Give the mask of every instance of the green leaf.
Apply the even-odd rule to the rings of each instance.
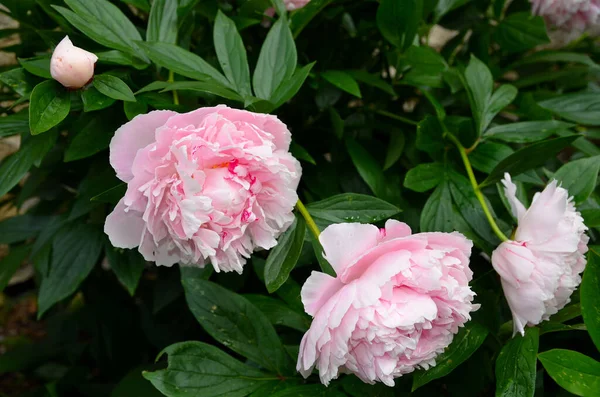
[[[27,111],[22,111],[15,114],[8,115],[0,118],[0,138],[24,133],[29,132],[29,116]]]
[[[332,0],[312,0],[307,4],[303,7],[293,12],[290,18],[290,27],[293,33],[293,37],[296,39],[301,32],[310,22],[313,18],[317,15],[328,5],[334,1]]]
[[[47,131],[58,124],[68,116],[70,109],[70,96],[68,91],[57,82],[53,80],[48,80],[37,85],[33,90],[31,94],[29,112],[29,120],[31,132],[34,135]]]
[[[165,92],[175,90],[186,90],[207,93],[228,99],[240,102],[243,102],[243,98],[241,97],[235,92],[213,80],[207,81],[182,81],[169,84],[164,87],[161,92]]]
[[[91,118],[88,122],[83,125],[80,130],[70,142],[64,154],[64,161],[69,162],[89,157],[109,147],[110,142],[113,136],[114,132],[118,127],[119,119],[114,117],[113,113],[109,111],[100,113]]]
[[[122,183],[109,189],[91,198],[90,201],[94,201],[116,205],[120,199],[124,196],[127,188],[127,183]]]
[[[283,302],[281,300],[258,294],[248,294],[243,296],[251,302],[255,306],[264,313],[272,324],[278,326],[285,326],[302,332],[306,332],[310,326],[311,320],[307,315],[299,313],[293,310]]]
[[[465,78],[473,115],[478,133],[482,134],[481,126],[485,123],[483,122],[488,104],[492,95],[493,87],[493,77],[488,67],[472,54],[470,61],[465,71]]]
[[[594,246],[588,254],[588,260],[581,285],[580,294],[581,310],[585,324],[589,333],[599,351],[600,349],[600,295],[598,292],[598,286],[600,286],[600,258]]]
[[[290,387],[280,391],[272,395],[271,397],[344,397],[344,394],[334,389],[328,389],[325,385],[312,384],[310,385],[305,385]]]
[[[30,251],[31,246],[21,245],[23,246],[14,247],[10,248],[10,252],[0,260],[0,292],[2,292],[6,287],[15,273],[23,262],[27,257]]]
[[[168,354],[168,368],[154,372],[143,372],[144,377],[166,396],[171,397],[197,396],[208,397],[243,397],[253,392],[267,382],[278,381],[274,375],[266,374],[251,366],[243,364],[216,347],[202,342],[181,342],[165,348],[159,355],[157,361],[164,353]]]
[[[316,165],[316,161],[314,159],[306,149],[300,145],[292,141],[290,145],[290,152],[296,159],[305,161],[311,164]]]
[[[262,46],[254,73],[253,78],[253,85],[256,96],[262,99],[271,100],[276,89],[283,83],[291,78],[296,68],[297,60],[297,54],[295,44],[288,24],[286,18],[282,17],[272,25]]]
[[[143,49],[151,60],[158,65],[174,72],[180,75],[197,80],[206,81],[211,79],[225,87],[231,88],[230,83],[220,72],[197,55],[186,50],[176,45],[166,43],[152,42],[138,42],[139,46]]]
[[[395,397],[394,388],[389,387],[382,383],[377,383],[372,385],[365,383],[355,376],[346,376],[341,379],[341,383],[344,391],[348,396],[355,397]]]
[[[19,58],[18,60],[22,67],[28,72],[34,75],[47,79],[51,79],[52,77],[50,73],[50,58],[47,56],[38,57],[25,59]]]
[[[510,146],[494,142],[483,142],[477,146],[475,150],[469,154],[470,161],[473,167],[478,170],[489,174],[500,162],[515,152]]]
[[[434,15],[434,19],[437,23],[444,15],[453,10],[460,7],[465,4],[471,0],[438,0],[433,11]]]
[[[600,96],[595,93],[578,93],[574,94],[569,94],[538,102],[541,107],[551,111],[558,116],[571,121],[581,124],[596,126],[600,126]]]
[[[295,96],[304,83],[315,63],[315,62],[309,64],[297,69],[289,80],[283,81],[280,85],[274,92],[270,100],[274,105],[275,109],[279,107]]]
[[[579,396],[589,397],[593,397],[597,396],[600,389],[600,363],[589,357],[580,353],[573,351],[561,349],[553,349],[539,354],[538,357],[544,367],[548,373],[561,387],[570,392]]]
[[[355,79],[349,74],[343,71],[335,70],[331,70],[321,73],[321,75],[324,79],[340,89],[349,93],[361,99],[361,94],[360,89]]]
[[[294,221],[290,227],[280,236],[276,246],[270,252],[266,262],[264,272],[265,283],[269,293],[275,292],[288,278],[290,273],[295,266],[299,258],[303,246],[306,227],[304,220],[301,216],[296,216]]]
[[[324,251],[322,246],[317,236],[316,237],[312,231],[309,235],[309,239],[311,243],[313,250],[322,272],[336,278],[336,273],[332,266],[329,262],[324,256]],[[321,223],[319,218],[315,218],[315,222],[320,230],[323,229],[317,225]]]
[[[492,127],[485,132],[484,137],[487,137],[508,142],[523,143],[529,143],[545,139],[557,131],[572,128],[575,124],[554,120],[548,120],[546,121],[529,121],[506,124]]]
[[[600,209],[589,209],[587,210],[582,210],[580,211],[581,215],[584,219],[585,223],[585,225],[591,228],[592,227],[600,227]]]
[[[287,13],[287,9],[284,0],[270,0],[271,3],[277,14],[281,17],[285,17]]]
[[[221,66],[227,78],[242,97],[252,96],[249,67],[245,48],[241,37],[234,22],[219,10],[216,17],[213,34],[216,52]]]
[[[495,30],[494,35],[495,40],[501,47],[501,48],[509,53],[520,52],[530,49],[543,44],[550,43],[544,20],[541,16],[533,16],[528,12],[522,12],[512,13],[502,20]]]
[[[351,158],[360,175],[365,182],[378,197],[385,197],[385,181],[383,171],[380,166],[370,153],[353,139],[347,137],[346,142],[346,147]]]
[[[107,96],[116,100],[119,100],[135,102],[136,100],[134,95],[130,88],[127,85],[127,84],[120,79],[114,76],[106,74],[101,74],[94,77],[93,83],[95,88],[101,93]]]
[[[332,125],[333,131],[336,137],[341,140],[343,138],[344,134],[344,121],[341,117],[339,113],[332,107],[329,108],[330,120]]]
[[[440,163],[422,163],[411,169],[406,174],[403,186],[417,192],[425,192],[439,185],[444,180],[445,166]]]
[[[141,35],[133,23],[113,4],[106,0],[98,0],[91,3],[85,0],[65,0],[65,2],[73,11],[59,6],[53,5],[52,7],[58,11],[66,20],[91,39],[102,45],[135,55],[145,60],[144,55],[135,44],[136,41],[141,41]]]
[[[486,107],[479,126],[480,133],[484,133],[490,123],[496,115],[516,98],[518,91],[513,85],[506,84],[499,87],[494,93],[490,99]]]
[[[148,63],[146,63],[135,57],[130,54],[126,53],[116,50],[110,50],[108,51],[98,52],[94,54],[97,55],[99,63],[115,64],[117,65],[132,66],[137,69],[144,69],[148,67]]]
[[[392,131],[390,141],[386,155],[383,169],[384,171],[388,169],[396,163],[400,158],[404,150],[405,144],[405,138],[404,134],[400,131]]]
[[[94,86],[90,86],[81,92],[81,97],[84,107],[84,112],[87,112],[99,110],[106,108],[112,105],[115,101],[115,99],[109,97],[99,92]]]
[[[402,1],[392,0],[382,0],[377,11],[376,18],[377,25],[385,39],[386,39],[403,51],[412,45],[423,16],[423,0],[406,0]]]
[[[570,196],[574,197],[576,203],[581,203],[586,200],[595,189],[598,175],[600,168],[600,156],[593,156],[595,157],[584,158],[568,162],[559,169],[552,177],[560,182],[562,187],[568,190]]]
[[[426,115],[425,118],[418,123],[417,128],[416,147],[420,150],[424,151],[432,155],[443,151],[445,147],[442,128],[437,118],[431,115]]]
[[[511,65],[513,68],[517,66],[534,63],[543,62],[547,62],[552,63],[556,62],[579,63],[595,68],[600,67],[587,55],[573,52],[569,52],[550,50],[536,52]]]
[[[429,47],[418,47],[413,45],[407,50],[406,54],[405,61],[411,68],[402,78],[403,83],[416,86],[426,86],[439,88],[443,88],[443,73],[448,69],[448,65],[442,56],[433,49]]]
[[[137,116],[141,114],[146,114],[148,111],[148,105],[140,101],[136,102],[131,102],[127,101],[123,102],[124,106],[124,111],[126,116],[128,120],[131,120]]]
[[[0,74],[0,81],[5,85],[23,97],[28,97],[36,85],[39,81],[39,79],[26,72],[23,68],[15,68]]]
[[[528,327],[524,338],[520,334],[508,341],[501,351],[496,361],[496,397],[533,397],[535,393],[537,356],[539,341],[539,330],[534,327]]]
[[[487,329],[483,326],[477,323],[470,321],[455,335],[453,341],[445,351],[436,358],[436,366],[429,369],[430,370],[416,372],[413,377],[413,382],[412,391],[434,380],[447,375],[463,362],[469,358],[481,345],[484,341],[488,333]]]
[[[62,228],[53,239],[51,264],[49,272],[42,280],[38,298],[38,318],[42,317],[45,312],[56,303],[74,293],[93,268],[98,260],[103,246],[103,232],[91,224],[79,223]]]
[[[148,27],[146,33],[146,40],[150,42],[162,42],[172,44],[176,44],[178,27],[177,10],[178,2],[171,0],[153,0],[148,19]]]
[[[33,136],[26,138],[17,152],[6,158],[2,162],[0,166],[0,197],[10,191],[30,170],[34,164],[39,166],[46,153],[53,147],[58,135],[57,131],[53,131],[39,136]]]
[[[346,193],[333,196],[323,200],[311,203],[306,206],[311,215],[319,225],[324,227],[334,223],[354,222],[363,223],[374,223],[386,219],[399,213],[400,209],[390,203],[374,197],[366,195],[350,193]]]
[[[0,222],[0,244],[11,244],[29,239],[35,237],[46,225],[48,223],[49,217],[38,215],[26,214],[9,217],[1,221]]]
[[[363,83],[368,85],[379,89],[393,96],[397,96],[393,86],[382,79],[381,75],[368,73],[367,71],[361,70],[347,70],[346,73],[356,80]]]
[[[237,353],[250,359],[267,369],[275,371],[279,374],[288,374],[294,372],[293,366],[276,333],[266,316],[246,299],[214,283],[197,278],[183,277],[182,281],[188,306],[205,331],[218,341]]]
[[[146,371],[162,368],[164,367],[161,362],[154,364],[147,364],[136,367],[133,369],[126,375],[118,381],[118,383],[111,392],[110,397],[131,397],[136,395],[146,397],[163,397],[164,395],[159,392],[143,375]]]
[[[118,249],[106,244],[106,254],[110,267],[117,277],[119,281],[127,290],[132,297],[134,295],[144,268],[146,262],[140,253],[135,249]]]
[[[533,168],[543,165],[548,159],[554,157],[563,149],[569,145],[579,136],[573,135],[569,136],[563,137],[548,140],[533,144],[517,151],[503,160],[491,171],[489,176],[479,186],[486,186],[497,182],[503,178],[504,173],[509,173],[513,177]]]

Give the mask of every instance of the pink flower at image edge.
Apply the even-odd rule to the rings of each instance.
[[[322,232],[320,239],[326,257],[337,273],[337,277],[313,271],[302,288],[301,295],[305,310],[314,320],[302,340],[296,369],[306,378],[315,366],[319,371],[321,382],[326,385],[341,373],[353,373],[366,383],[382,382],[393,387],[395,378],[419,368],[425,369],[435,365],[435,359],[451,342],[454,335],[470,318],[470,313],[480,306],[472,303],[474,295],[468,284],[472,277],[469,262],[472,242],[459,233],[421,233],[413,235],[407,224],[388,219],[384,229],[368,224],[347,223],[331,225]]]
[[[110,144],[110,162],[120,179],[127,183],[127,192],[106,220],[105,231],[114,246],[124,248],[138,248],[146,260],[153,261],[158,265],[171,266],[176,263],[203,267],[208,260],[217,271],[236,271],[241,273],[246,260],[256,248],[269,249],[276,245],[276,238],[292,224],[294,217],[292,211],[297,200],[296,190],[301,174],[300,164],[289,152],[291,134],[285,125],[274,116],[234,109],[221,105],[216,107],[207,107],[183,114],[170,111],[155,111],[138,116],[118,129]]]
[[[585,255],[589,238],[585,233],[587,229],[580,214],[576,211],[568,192],[554,180],[540,193],[536,193],[530,206],[527,210],[516,196],[516,187],[512,182],[509,174],[505,174],[504,184],[505,192],[513,213],[518,220],[518,226],[513,240],[504,241],[492,254],[492,265],[500,276],[504,293],[512,312],[514,333],[524,334],[524,327],[528,325],[533,326],[545,320],[569,303],[571,294],[581,282],[581,276],[586,264]]]

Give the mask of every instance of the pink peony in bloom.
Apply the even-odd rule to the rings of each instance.
[[[514,333],[524,334],[524,326],[535,325],[549,318],[568,303],[573,292],[581,282],[580,274],[584,269],[586,262],[584,255],[587,251],[588,236],[584,233],[587,229],[580,214],[576,210],[567,191],[554,180],[540,193],[536,193],[528,210],[516,197],[516,187],[512,182],[509,174],[505,174],[504,184],[505,192],[513,213],[518,220],[518,225],[513,240],[503,242],[492,254],[492,265],[500,276],[504,293],[512,312]]]
[[[459,233],[421,233],[413,235],[407,224],[390,219],[382,230],[373,225],[352,223],[334,224],[325,229],[320,237],[325,255],[338,274],[335,278],[321,272],[313,272],[302,288],[301,295],[305,311],[313,317],[311,326],[302,339],[296,369],[306,378],[315,366],[319,369],[321,382],[326,385],[341,372],[356,374],[364,382],[372,384],[379,381],[393,387],[395,378],[411,372],[418,367],[426,369],[435,365],[435,359],[451,342],[454,335],[470,318],[470,313],[480,306],[472,303],[474,295],[468,284],[472,277],[469,262],[472,242]]]
[[[98,59],[96,55],[73,45],[68,36],[65,36],[56,47],[52,55],[50,65],[50,70],[52,78],[56,80],[66,87],[76,89],[80,88],[87,84],[92,78],[94,74],[95,64]]]
[[[118,129],[110,145],[110,161],[119,178],[128,184],[126,194],[106,220],[105,231],[114,246],[124,248],[138,247],[146,260],[155,261],[157,265],[171,266],[176,263],[203,267],[208,259],[216,270],[241,272],[246,260],[256,248],[269,249],[276,245],[276,238],[294,221],[292,211],[297,200],[296,189],[302,172],[298,162],[288,151],[292,135],[284,124],[275,116],[234,109],[221,105],[216,107],[207,107],[183,114],[170,111],[155,111],[138,116]]]
[[[597,29],[600,22],[600,0],[531,0],[532,4],[532,14],[544,17],[549,28],[549,32],[554,41],[565,44],[577,38],[586,32],[594,34]]]

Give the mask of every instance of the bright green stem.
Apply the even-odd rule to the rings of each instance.
[[[452,133],[447,133],[447,136],[454,142],[458,149],[462,159],[475,194],[482,207],[482,208],[491,227],[495,234],[499,237],[501,241],[507,241],[508,239],[500,229],[494,219],[476,180],[469,158],[465,149],[457,138]]]
[[[296,204],[296,207],[305,220],[307,226],[312,233],[318,242],[319,240],[320,231],[314,220],[300,199],[299,198]]]
[[[179,105],[179,99],[178,94],[176,90],[174,90],[172,91],[173,95],[173,102],[175,105]],[[174,75],[173,71],[169,71],[169,76],[168,81],[169,83],[173,83],[174,81]]]

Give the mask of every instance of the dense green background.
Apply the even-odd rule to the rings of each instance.
[[[306,8],[288,14],[277,0],[274,20],[262,17],[269,0],[111,0],[2,0],[0,12],[19,22],[19,27],[0,30],[0,38],[20,37],[1,50],[17,55],[19,64],[1,67],[0,137],[21,136],[20,150],[0,161],[1,244],[11,245],[9,253],[0,260],[1,316],[0,396],[160,396],[159,390],[168,396],[480,396],[600,396],[600,250],[591,251],[582,287],[573,295],[571,304],[541,325],[511,340],[512,322],[498,279],[486,257],[499,244],[474,193],[457,148],[464,148],[499,228],[509,236],[515,225],[497,183],[506,170],[514,176],[525,203],[554,176],[569,190],[590,228],[591,245],[598,244],[600,201],[597,178],[600,167],[600,125],[599,46],[594,38],[582,38],[561,49],[551,49],[543,19],[531,16],[528,1],[515,0],[506,8],[503,0],[313,0]],[[116,128],[136,115],[154,109],[172,109],[183,112],[220,103],[278,115],[293,132],[292,152],[304,166],[299,195],[321,229],[334,222],[381,222],[390,217],[404,221],[415,231],[460,231],[474,241],[472,286],[482,307],[432,369],[399,378],[395,388],[365,385],[353,376],[342,376],[325,389],[314,375],[305,382],[295,371],[298,343],[310,323],[299,299],[300,287],[311,271],[326,266],[317,244],[300,217],[272,252],[256,252],[243,274],[213,274],[209,269],[159,268],[145,263],[137,251],[114,250],[102,232],[103,221],[125,190],[108,163],[108,145]],[[49,78],[49,55],[66,33],[76,45],[99,55],[94,83],[81,91],[68,91]],[[6,285],[23,262],[33,264],[35,274],[22,283]],[[442,48],[435,49],[434,24],[456,32]]]

